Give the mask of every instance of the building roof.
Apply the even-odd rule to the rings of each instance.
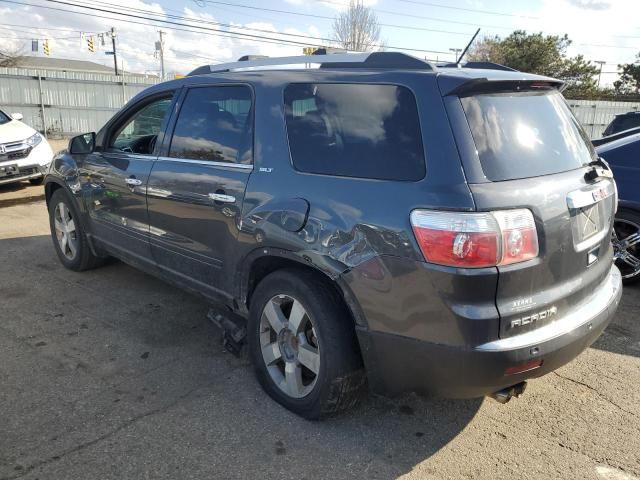
[[[113,73],[113,67],[110,67],[89,61],[44,57],[30,56],[20,57],[16,66],[20,68],[43,69],[63,71],[76,71],[96,73],[104,73],[106,74]]]

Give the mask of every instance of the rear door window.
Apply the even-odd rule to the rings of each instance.
[[[484,174],[490,181],[498,181],[552,174],[579,168],[595,159],[595,153],[586,134],[569,109],[560,92],[514,92],[476,95],[460,98],[475,142]]]
[[[284,96],[287,130],[293,165],[298,171],[330,175],[404,181],[417,181],[425,176],[425,163],[420,125],[415,98],[410,90],[402,86],[363,84],[307,84],[287,85]]]
[[[187,93],[179,113],[171,142],[168,156],[174,158],[215,161],[213,162],[252,164],[253,123],[252,116],[252,92],[248,86],[230,86],[200,87],[191,88]]]

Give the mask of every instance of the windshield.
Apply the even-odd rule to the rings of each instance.
[[[11,121],[11,118],[6,114],[2,111],[0,109],[0,125],[3,124],[7,123]]]
[[[553,174],[578,168],[596,159],[595,153],[587,136],[569,109],[560,92],[516,92],[485,94],[460,98],[468,120],[485,176],[492,181],[497,181]]]

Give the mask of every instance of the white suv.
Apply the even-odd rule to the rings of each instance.
[[[53,156],[51,147],[43,136],[31,127],[21,122],[23,116],[18,113],[8,115],[0,110],[0,185],[24,180],[28,180],[33,184],[40,184]]]

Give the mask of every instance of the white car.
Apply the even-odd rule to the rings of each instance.
[[[24,180],[28,180],[33,184],[40,184],[47,169],[52,160],[53,154],[51,147],[43,136],[35,130],[20,121],[23,117],[18,113],[8,115],[0,110],[0,185]]]

